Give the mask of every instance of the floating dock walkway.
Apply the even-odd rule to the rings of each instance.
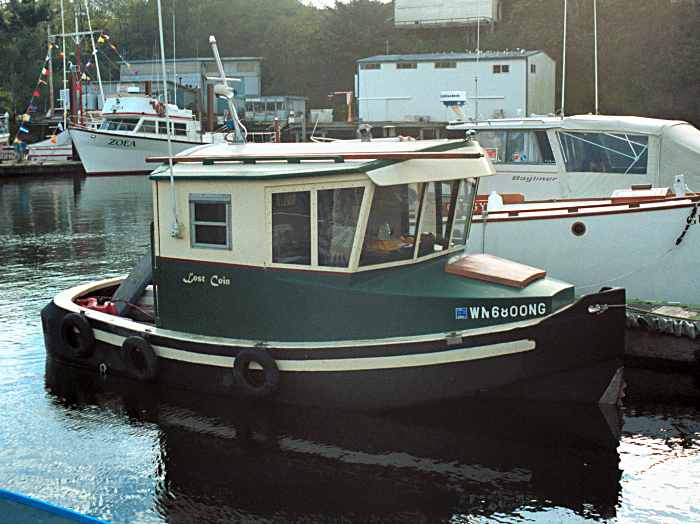
[[[0,163],[0,179],[17,177],[40,176],[80,176],[85,174],[81,161],[36,162],[32,161],[15,162],[17,161],[4,161]]]

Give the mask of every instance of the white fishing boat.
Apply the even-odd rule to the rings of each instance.
[[[520,193],[528,200],[571,198],[608,198],[614,190],[625,189],[638,184],[650,184],[656,187],[671,187],[677,175],[684,174],[687,185],[693,190],[700,190],[700,131],[686,122],[627,116],[580,115],[565,117],[532,117],[520,119],[498,119],[475,122],[453,122],[447,128],[451,130],[475,131],[478,140],[487,153],[499,175],[484,183],[481,192]]]
[[[96,128],[75,125],[69,129],[70,135],[77,150],[87,175],[138,174],[146,174],[153,169],[145,162],[148,156],[168,155],[167,125],[170,126],[172,149],[175,154],[189,148],[204,143],[200,128],[200,122],[195,119],[191,110],[178,108],[175,104],[164,104],[154,97],[140,92],[139,87],[128,87],[127,92],[111,95],[106,98],[102,113],[102,123]]]

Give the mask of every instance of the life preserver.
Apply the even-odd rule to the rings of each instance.
[[[274,359],[265,351],[250,349],[244,349],[239,352],[235,359],[233,371],[236,386],[243,395],[253,398],[264,398],[269,396],[278,390],[280,379],[280,372]],[[261,377],[253,376],[250,369],[250,363],[256,363],[262,368]],[[252,370],[253,373],[258,370]]]
[[[124,357],[124,361],[127,373],[130,377],[142,382],[150,382],[156,379],[158,374],[158,358],[150,343],[142,337],[137,336],[133,336],[125,339],[122,345],[122,349]]]
[[[93,354],[95,347],[95,338],[94,333],[87,319],[82,315],[75,313],[69,313],[62,318],[60,329],[62,344],[68,356],[76,358],[88,358]]]

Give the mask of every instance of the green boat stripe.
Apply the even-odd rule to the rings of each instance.
[[[458,363],[532,351],[536,348],[536,343],[529,338],[515,341],[426,353],[385,357],[376,357],[308,360],[277,360],[276,363],[280,371],[291,372],[326,372],[392,369]],[[159,357],[183,362],[228,368],[232,368],[236,358],[214,355],[208,355],[160,346],[152,346]],[[115,346],[121,347],[125,337],[99,330],[95,330],[96,339]]]

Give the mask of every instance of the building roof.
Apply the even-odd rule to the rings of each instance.
[[[229,62],[234,61],[238,62],[249,61],[263,61],[264,57],[221,57],[222,62]],[[208,57],[193,57],[191,58],[180,58],[173,60],[176,62],[215,62],[214,58]],[[139,59],[135,60],[129,60],[129,64],[139,64],[160,63],[160,59]],[[166,63],[172,63],[173,59],[168,59]]]
[[[357,60],[357,63],[384,62],[411,62],[434,61],[444,60],[457,61],[473,61],[477,59],[482,60],[513,59],[518,59],[540,54],[547,54],[540,50],[533,50],[517,49],[515,50],[493,51],[470,52],[460,53],[453,52],[447,53],[400,54],[394,55],[377,55]]]

